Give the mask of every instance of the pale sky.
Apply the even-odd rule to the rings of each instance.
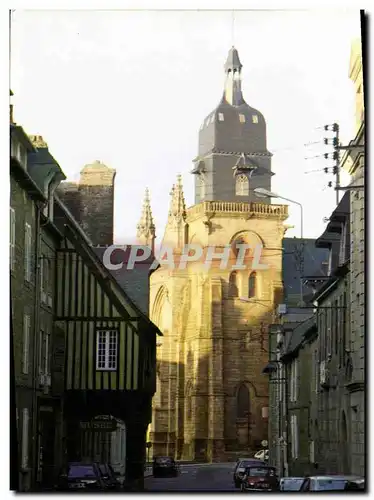
[[[243,67],[243,93],[247,103],[261,111],[267,122],[268,148],[272,153],[273,191],[302,203],[304,208],[304,237],[317,237],[324,229],[323,217],[328,217],[335,206],[335,191],[325,186],[334,177],[321,171],[324,166],[333,166],[332,161],[321,158],[307,159],[332,150],[323,145],[324,131],[316,128],[336,121],[341,125],[341,141],[345,144],[354,137],[354,87],[348,76],[351,41],[360,34],[359,9],[350,9],[295,12],[236,12],[233,31],[231,11],[190,12],[74,11],[15,11],[12,27],[11,87],[14,92],[15,120],[30,134],[42,134],[52,153],[70,180],[76,179],[84,165],[98,159],[117,170],[115,197],[115,239],[117,243],[134,242],[145,189],[150,187],[152,208],[159,242],[162,238],[170,200],[169,193],[178,173],[182,173],[187,206],[194,203],[192,160],[197,155],[198,133],[202,121],[218,104],[223,93],[225,60],[232,43],[238,49]],[[288,223],[296,226],[287,236],[300,236],[299,208],[291,204]],[[307,148],[304,143],[321,141]],[[341,184],[350,182],[345,176]]]

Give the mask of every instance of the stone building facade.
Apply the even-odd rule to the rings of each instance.
[[[226,86],[221,103],[204,122],[199,134],[199,154],[192,172],[196,177],[194,206],[186,208],[180,176],[172,190],[168,220],[162,245],[172,251],[159,259],[160,267],[150,277],[150,316],[165,335],[157,351],[158,369],[157,391],[153,403],[153,414],[150,438],[154,455],[165,454],[178,458],[211,461],[226,460],[238,454],[254,452],[268,436],[268,379],[261,372],[268,358],[268,325],[274,322],[274,315],[282,293],[282,241],[285,230],[284,222],[288,215],[287,206],[255,202],[253,187],[270,187],[270,155],[266,145],[266,123],[261,113],[246,104],[241,91],[241,64],[236,49],[232,48],[225,66]],[[235,268],[240,243],[249,245],[252,250],[247,251],[242,268]],[[253,262],[260,257],[260,265],[255,269]],[[253,248],[260,248],[261,257]],[[193,257],[201,248],[201,255]]]

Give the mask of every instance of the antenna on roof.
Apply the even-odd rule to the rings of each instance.
[[[234,48],[235,42],[235,11],[233,8],[232,13],[232,20],[231,33],[231,37],[232,45]]]

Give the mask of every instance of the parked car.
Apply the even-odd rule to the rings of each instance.
[[[233,475],[233,480],[236,488],[240,488],[241,483],[245,472],[246,467],[250,466],[251,465],[257,466],[266,465],[263,461],[257,459],[251,458],[241,458],[243,459],[238,459],[238,460],[235,467]]]
[[[312,491],[348,491],[354,489],[352,488],[359,489],[364,489],[364,478],[358,476],[333,475],[329,476],[313,476],[304,478],[304,480],[299,491],[303,492]],[[357,488],[353,484],[354,482]],[[359,487],[363,485],[362,488]]]
[[[241,491],[268,491],[266,492],[275,491],[279,491],[279,480],[276,473],[276,468],[271,466],[263,465],[265,466],[252,466],[246,467],[244,475],[241,484]]]
[[[261,460],[265,462],[268,462],[269,458],[269,450],[267,449],[261,449],[263,450],[259,450],[254,456],[254,458]]]
[[[57,489],[62,490],[96,491],[100,490],[102,491],[108,489],[108,484],[101,472],[97,463],[90,463],[72,462],[68,464],[66,473],[60,474],[58,482]]]
[[[178,467],[174,459],[170,457],[155,457],[153,463],[153,477],[170,476],[174,477],[178,476],[178,471],[179,473]]]
[[[304,477],[284,477],[280,479],[280,488],[279,486],[280,491],[300,491],[301,486],[304,480]]]

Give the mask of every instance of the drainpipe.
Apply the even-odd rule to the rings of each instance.
[[[35,276],[34,299],[34,326],[33,349],[33,372],[32,395],[32,457],[33,463],[32,480],[32,484],[36,485],[37,476],[38,454],[38,442],[39,440],[37,422],[37,402],[38,380],[38,364],[40,322],[40,267],[41,263],[40,259],[41,239],[41,213],[43,209],[43,205],[36,202],[35,233]]]

